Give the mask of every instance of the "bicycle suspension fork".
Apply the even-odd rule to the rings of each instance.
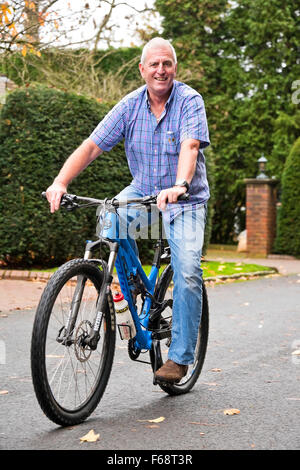
[[[96,315],[92,330],[88,338],[85,339],[85,343],[93,350],[96,349],[98,341],[100,337],[99,331],[100,329],[106,302],[110,303],[109,289],[110,291],[110,285],[113,279],[113,272],[118,251],[118,243],[114,242],[107,242],[110,248],[110,253],[109,258],[107,264],[102,264],[103,270],[103,281],[100,290],[97,302]],[[92,261],[91,258],[92,253],[89,249],[88,245],[84,258]],[[113,306],[109,306],[110,311],[113,310]],[[96,242],[97,245],[100,242]]]

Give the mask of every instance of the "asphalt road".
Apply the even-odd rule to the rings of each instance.
[[[68,428],[57,427],[44,416],[35,398],[30,373],[30,343],[34,310],[19,310],[0,314],[0,448],[7,450],[39,449],[106,450],[144,449],[167,450],[287,450],[300,448],[300,355],[296,354],[300,349],[300,275],[278,276],[243,282],[230,283],[208,288],[210,307],[210,334],[207,355],[203,370],[198,382],[191,393],[177,397],[170,397],[153,384],[150,366],[131,361],[127,355],[126,345],[118,341],[111,378],[103,398],[93,415],[83,424]],[[92,429],[100,436],[96,443],[81,443],[79,439]],[[224,409],[239,409],[239,415],[224,415]],[[146,421],[164,416],[164,421],[156,424]]]

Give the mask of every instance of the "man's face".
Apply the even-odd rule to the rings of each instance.
[[[140,72],[147,85],[150,96],[153,94],[158,97],[162,97],[168,94],[172,87],[174,78],[175,78],[177,69],[177,64],[175,64],[172,52],[170,48],[166,46],[157,46],[157,47],[149,49],[144,64],[139,64]]]

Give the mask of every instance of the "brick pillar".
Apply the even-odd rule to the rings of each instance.
[[[247,241],[247,253],[266,256],[271,252],[276,232],[276,210],[277,190],[276,186],[278,181],[271,179],[245,179],[246,187],[246,219]]]

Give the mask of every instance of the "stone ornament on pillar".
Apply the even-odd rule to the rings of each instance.
[[[260,172],[256,178],[259,179],[268,179],[268,176],[265,174],[266,168],[267,159],[263,156],[265,155],[263,153],[262,156],[258,159],[258,163],[259,169]]]

